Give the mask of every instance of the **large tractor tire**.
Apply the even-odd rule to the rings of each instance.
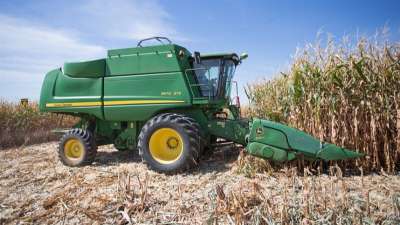
[[[97,152],[97,147],[95,143],[94,138],[91,132],[87,130],[84,130],[75,128],[66,133],[61,139],[59,145],[59,157],[62,163],[65,165],[74,167],[87,165],[91,164],[94,160]]]
[[[197,165],[201,148],[201,138],[198,123],[191,118],[180,114],[165,113],[156,116],[149,120],[143,127],[139,135],[138,144],[139,153],[144,161],[150,169],[160,172],[169,173],[174,173],[183,171]]]
[[[184,119],[186,120],[199,131],[200,143],[200,148],[198,152],[198,157],[197,161],[198,161],[204,152],[205,147],[206,143],[206,139],[204,134],[201,132],[201,128],[199,124],[196,121],[196,120],[190,117],[184,116],[183,120]]]

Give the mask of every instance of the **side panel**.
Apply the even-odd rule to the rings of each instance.
[[[81,113],[91,114],[101,119],[103,118],[102,105],[102,94],[103,78],[73,78],[63,74],[60,69],[57,71],[51,71],[46,77],[42,88],[42,92],[40,104],[41,110],[51,112]]]
[[[47,103],[52,101],[53,97],[54,89],[56,80],[57,80],[59,74],[63,74],[60,68],[59,69],[55,69],[51,71],[50,71],[46,74],[42,84],[40,97],[39,108],[42,112],[46,112],[50,110],[46,107]]]
[[[168,73],[162,73],[138,75],[114,76],[105,77],[104,84],[104,112],[106,120],[117,121],[143,121],[148,119],[158,111],[174,108],[186,107],[191,105],[190,99],[191,99],[182,72],[170,72]]]
[[[74,97],[78,97],[84,99],[94,99],[101,100],[102,78],[74,78],[60,73],[57,79],[56,84],[54,91],[55,98],[63,99]]]
[[[175,53],[171,50],[166,51],[157,51],[139,54],[122,55],[118,57],[107,58],[107,74],[111,76],[118,76],[123,75],[138,74],[159,73],[166,72],[179,71],[180,70]]]
[[[105,59],[99,59],[97,60],[88,61],[82,62],[77,62],[65,63],[63,68],[65,74],[71,77],[80,78],[78,77],[85,78],[100,78],[104,76],[105,72]]]

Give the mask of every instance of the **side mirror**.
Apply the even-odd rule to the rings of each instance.
[[[194,60],[196,64],[201,64],[201,60],[200,53],[198,52],[194,52]]]
[[[240,61],[246,59],[248,56],[248,54],[246,53],[242,53],[240,56]]]

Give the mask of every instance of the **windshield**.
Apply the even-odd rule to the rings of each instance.
[[[231,83],[235,69],[235,65],[233,61],[228,59],[217,58],[215,59],[203,59],[200,64],[194,63],[194,67],[201,94],[204,97],[213,97],[211,98],[220,97],[229,97],[230,93],[230,89]]]

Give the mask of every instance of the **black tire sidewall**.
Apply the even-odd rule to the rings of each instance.
[[[94,157],[90,154],[95,154],[96,150],[96,146],[92,143],[93,141],[91,133],[87,133],[88,136],[89,134],[89,141],[90,142],[86,143],[83,137],[83,132],[89,132],[77,129],[73,129],[62,137],[59,144],[59,150],[58,148],[59,157],[63,164],[68,166],[75,167],[86,165],[91,163],[92,162]],[[64,149],[66,141],[73,139],[77,140],[82,144],[83,148],[83,156],[78,160],[72,160],[68,158],[65,154],[65,149]]]

